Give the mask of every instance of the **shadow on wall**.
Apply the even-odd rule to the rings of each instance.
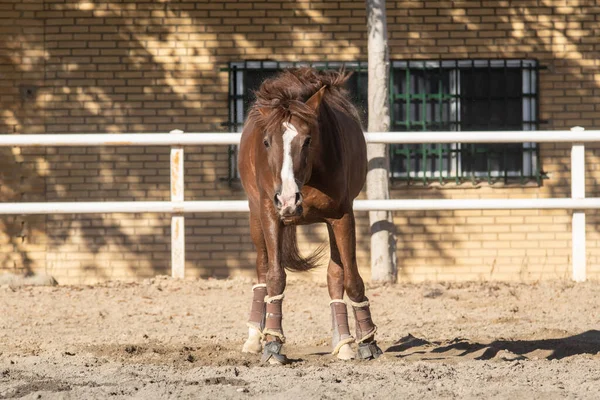
[[[295,61],[361,59],[366,52],[366,33],[345,36],[334,32],[342,22],[335,12],[312,2],[252,3],[246,13],[225,3],[206,2],[72,3],[45,3],[41,0],[30,4],[34,14],[21,12],[19,3],[1,17],[4,28],[0,34],[1,93],[0,131],[9,133],[114,132],[165,132],[175,128],[191,131],[216,131],[227,118],[228,74],[216,72],[228,62],[251,59],[274,59]],[[67,269],[84,268],[98,279],[149,276],[169,271],[169,215],[123,215],[67,216],[0,217],[0,244],[8,255],[0,261],[3,269],[19,269],[29,273],[38,265],[67,277]],[[168,148],[50,148],[13,150],[2,149],[1,201],[168,200]],[[498,6],[497,12],[486,18],[449,2],[440,2],[439,15],[467,37],[465,46],[452,46],[452,58],[534,57],[551,68],[539,81],[564,79],[563,95],[593,96],[599,85],[588,73],[598,62],[590,58],[597,35],[573,37],[571,29],[583,29],[596,16],[583,10],[596,4],[582,0],[572,7],[559,7],[543,0],[534,7]],[[194,274],[228,276],[225,264],[253,271],[254,259],[245,215],[189,215],[187,227],[188,259]],[[397,214],[399,270],[405,274],[413,258],[420,256],[424,242],[431,257],[451,266],[455,262],[452,245],[466,238],[451,227],[454,213]],[[437,59],[448,45],[419,21],[420,2],[406,2],[388,11],[391,57]],[[186,148],[187,200],[242,198],[218,180],[226,175],[228,158],[225,148]],[[543,119],[550,119],[552,128],[564,128],[551,120],[553,115],[574,111],[569,104],[557,104],[542,94],[539,101]],[[359,225],[359,249],[363,271],[369,264],[368,225]],[[507,31],[506,36],[487,38],[476,43],[479,31],[490,31],[490,22]],[[402,197],[444,198],[446,191],[411,192],[400,189]],[[300,42],[317,50],[307,55],[292,47]],[[364,19],[364,2],[352,10],[354,19]],[[578,119],[577,125],[592,126],[597,117]],[[305,238],[312,246],[322,243],[320,235]],[[553,175],[545,193],[553,196]],[[581,82],[581,87],[573,91],[568,89],[573,82]],[[324,40],[314,39],[323,31],[329,32]],[[567,114],[556,118],[568,122]]]
[[[422,2],[402,2],[409,10],[410,22],[404,26],[390,26],[391,57],[396,59],[477,58],[534,58],[549,69],[540,73],[540,119],[550,122],[541,129],[567,129],[578,124],[591,129],[598,126],[600,105],[597,94],[600,86],[596,71],[600,65],[597,56],[598,30],[595,24],[599,16],[597,4],[590,0],[580,0],[559,5],[550,1],[544,1],[483,8],[479,7],[457,6],[453,1],[440,2],[436,17],[449,31],[423,29],[422,19],[428,9],[421,12]],[[570,241],[570,212],[566,211],[496,212],[462,212],[396,213],[395,218],[398,235],[398,264],[400,277],[412,271],[416,262],[425,259],[440,280],[451,279],[454,270],[443,266],[464,265],[465,261],[472,263],[471,279],[493,279],[501,268],[523,280],[540,279],[543,273],[529,271],[528,266],[534,264],[557,277],[561,274],[567,279],[569,272],[558,271],[559,263],[567,267],[570,262],[569,247],[558,249],[546,244],[549,233],[553,231],[555,243]],[[526,188],[478,187],[467,183],[459,187],[478,189],[458,194],[461,198],[546,197],[568,197],[570,193],[570,145],[541,144],[541,164],[549,177],[541,187]],[[530,246],[527,250],[519,248],[514,251],[520,256],[508,257],[500,246],[470,250],[471,241],[482,241],[494,246],[486,233],[495,232],[499,237],[504,236],[500,226],[494,231],[494,225],[498,217],[507,221],[501,224],[536,225],[543,216],[550,216],[554,221],[531,235],[520,230],[512,237],[523,236],[523,240],[500,238]],[[453,191],[425,188],[421,190],[406,190],[399,186],[392,197],[405,198],[436,198],[453,197]],[[587,146],[588,174],[594,175],[598,146]],[[401,23],[403,10],[394,9],[391,13],[397,23]],[[588,185],[588,197],[598,191],[597,185]],[[587,224],[593,227],[592,237],[597,240],[598,232],[597,224]],[[482,231],[482,225],[491,225],[491,231]],[[466,261],[465,250],[474,255]]]
[[[0,17],[5,27],[0,34],[1,84],[6,91],[1,96],[0,132],[5,133],[122,132],[163,132],[178,128],[188,131],[216,131],[227,118],[228,76],[217,70],[231,60],[268,57],[263,41],[275,37],[275,32],[258,34],[250,18],[239,16],[242,4],[230,9],[230,4],[174,2],[104,3],[78,2],[68,3],[46,3],[42,0],[25,5],[16,4]],[[2,243],[6,255],[0,262],[4,270],[29,273],[45,265],[46,272],[68,277],[68,270],[82,268],[97,279],[152,275],[168,272],[169,257],[169,215],[138,215],[56,216],[1,217]],[[0,201],[168,200],[168,149],[110,148],[66,148],[24,149],[19,156],[4,148]],[[234,221],[219,225],[216,220],[229,220],[229,216],[218,214],[213,216],[190,216],[188,259],[198,267],[202,275],[223,274],[224,257],[218,255],[229,250],[228,246],[237,246],[236,256],[248,258],[239,268],[255,268],[244,238],[248,225],[237,222],[248,217],[235,216]],[[232,198],[232,191],[218,180],[227,173],[227,149],[191,148],[187,149],[188,188],[186,199]],[[284,12],[299,23],[289,35],[289,39],[320,30],[318,24],[328,22],[304,3]],[[263,23],[273,7],[266,3],[250,7]],[[219,243],[219,236],[238,233],[240,243]],[[25,174],[36,182],[35,188],[24,185],[23,178],[12,180],[11,174]],[[348,40],[329,40],[331,46],[348,47]],[[30,235],[18,237],[20,226],[27,226]],[[297,56],[289,48],[281,50],[289,59]],[[20,96],[24,86],[30,91],[26,99]],[[126,274],[112,273],[123,268],[130,271]],[[206,243],[213,243],[213,249],[205,250]]]
[[[0,261],[0,270],[11,270],[16,268],[21,270],[27,275],[31,275],[36,261],[39,261],[44,252],[43,245],[39,240],[40,236],[44,234],[44,219],[38,217],[24,218],[20,216],[5,216],[0,219],[0,248],[4,256]],[[5,202],[31,201],[39,199],[43,194],[43,178],[39,176],[34,165],[27,163],[24,157],[19,153],[18,149],[12,149],[0,148],[0,201]],[[31,252],[27,249],[31,243]]]

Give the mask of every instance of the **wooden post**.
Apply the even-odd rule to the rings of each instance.
[[[384,0],[367,0],[368,60],[368,132],[389,132],[390,119],[389,98],[389,54],[387,40],[386,5]],[[371,280],[379,282],[397,282],[396,249],[396,241],[394,229],[393,216],[390,211],[370,211],[369,216],[371,231]],[[369,200],[384,200],[389,199],[389,165],[388,148],[386,144],[367,144],[368,170],[366,180],[366,193]]]
[[[185,274],[185,223],[183,214],[172,214],[171,229],[171,256],[172,278],[184,278]],[[170,189],[172,202],[184,202],[184,151],[182,146],[172,146],[170,156]],[[170,134],[183,134],[182,130],[172,130]]]
[[[586,220],[584,211],[573,211],[572,218],[572,279],[577,282],[582,282],[586,280]],[[585,199],[585,148],[583,143],[573,143],[571,151],[571,197],[574,199]],[[570,131],[584,131],[583,127],[573,127]]]

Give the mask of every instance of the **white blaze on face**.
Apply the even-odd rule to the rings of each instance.
[[[293,163],[291,151],[291,146],[292,140],[299,134],[296,128],[293,124],[285,122],[283,125],[286,130],[283,135],[283,162],[281,170],[282,187],[281,196],[284,208],[287,204],[288,200],[292,201],[292,206],[294,203],[296,194],[299,190],[294,176]]]

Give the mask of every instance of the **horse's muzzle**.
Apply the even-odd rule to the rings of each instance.
[[[303,211],[302,204],[303,199],[301,193],[297,192],[291,196],[284,196],[277,192],[274,197],[274,204],[277,210],[282,218],[293,217],[301,215]]]

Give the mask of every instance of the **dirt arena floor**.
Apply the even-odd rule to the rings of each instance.
[[[284,326],[288,340],[285,352],[295,361],[289,366],[260,365],[258,357],[239,352],[247,331],[245,323],[250,303],[250,279],[181,281],[160,277],[140,283],[110,283],[93,286],[0,286],[0,399],[13,398],[42,399],[170,398],[185,399],[360,399],[367,398],[556,399],[561,398],[600,399],[600,340],[599,323],[600,283],[557,282],[528,284],[477,283],[369,286],[368,291],[384,355],[374,362],[340,361],[329,356],[330,322],[326,285],[299,281],[289,282],[284,303]]]

